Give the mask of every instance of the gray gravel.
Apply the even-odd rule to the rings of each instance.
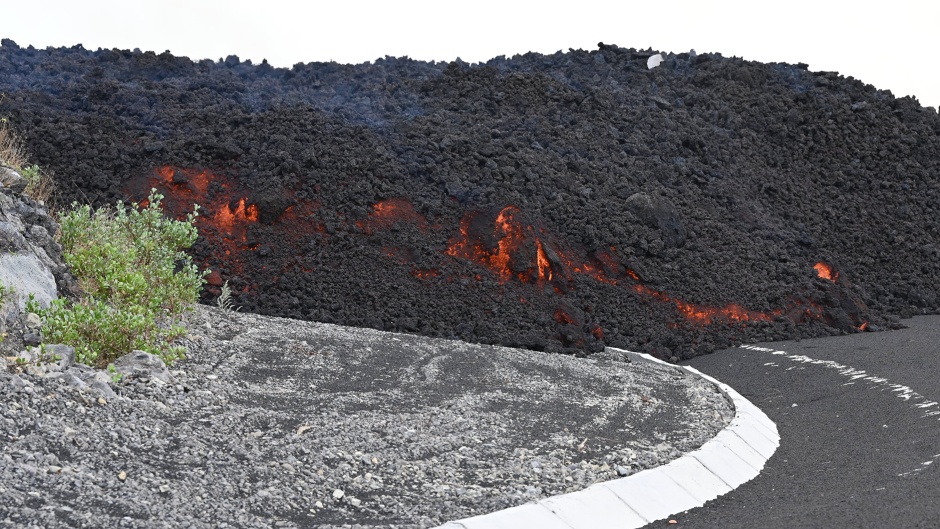
[[[114,396],[88,384],[80,390],[62,375],[0,373],[0,527],[223,527],[424,528],[566,492],[666,463],[712,438],[734,415],[730,402],[711,385],[674,368],[629,361],[609,352],[585,359],[223,311],[201,306],[190,320],[189,358],[171,367],[169,382],[142,374],[111,384]]]

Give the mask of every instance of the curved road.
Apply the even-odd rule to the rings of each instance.
[[[940,316],[925,316],[903,321],[907,330],[764,344],[727,349],[686,363],[732,386],[777,423],[782,444],[758,477],[724,496],[692,510],[646,526],[650,528],[830,528],[839,527],[878,528],[940,528]]]

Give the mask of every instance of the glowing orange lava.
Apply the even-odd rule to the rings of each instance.
[[[541,240],[536,239],[537,251],[537,257],[538,279],[551,281],[553,277],[551,266],[546,254]]]
[[[814,266],[818,276],[822,278],[835,283],[839,276],[838,272],[834,272],[832,266],[824,262],[817,262]]]
[[[134,189],[138,192],[142,191],[141,184],[146,183],[147,188],[156,188],[165,195],[164,207],[169,215],[181,219],[191,212],[194,204],[201,206],[196,222],[200,235],[219,249],[214,252],[212,262],[203,263],[214,271],[207,280],[211,286],[218,287],[223,278],[218,269],[221,265],[226,276],[239,274],[244,270],[238,255],[244,251],[257,249],[258,243],[248,241],[249,227],[259,221],[260,213],[258,206],[250,202],[246,193],[241,193],[233,182],[223,175],[217,175],[206,169],[182,168],[166,165],[155,169],[152,175],[141,180]],[[140,205],[147,205],[145,199]]]
[[[256,205],[251,204],[246,207],[246,199],[242,198],[233,212],[230,204],[226,204],[218,209],[215,213],[214,217],[218,224],[218,226],[228,232],[231,232],[236,223],[256,222],[258,219],[258,209]]]
[[[415,224],[424,232],[427,228],[428,224],[426,218],[415,210],[412,204],[407,200],[399,198],[393,198],[380,201],[373,205],[373,210],[366,221],[360,221],[356,223],[358,227],[370,233],[378,229],[389,229],[393,224],[401,222]]]
[[[436,269],[414,269],[410,274],[419,279],[428,279],[433,277],[437,277],[441,275],[440,271]]]
[[[514,278],[526,283],[550,281],[554,278],[552,266],[546,248],[540,238],[536,236],[534,227],[519,220],[520,209],[515,206],[508,206],[500,210],[493,221],[491,231],[496,246],[489,247],[483,243],[483,237],[474,237],[471,233],[473,224],[479,220],[476,214],[468,214],[461,220],[460,235],[451,241],[445,254],[473,261],[489,269],[498,275],[502,283]]]
[[[560,324],[575,324],[577,323],[573,317],[566,312],[561,309],[557,309],[554,315],[555,321]]]
[[[163,166],[155,170],[157,176],[155,184],[161,184],[169,193],[168,201],[171,213],[181,216],[188,212],[193,204],[199,204],[203,209],[197,220],[200,228],[211,228],[224,238],[244,242],[246,238],[245,227],[249,224],[258,221],[259,211],[256,205],[248,203],[246,198],[240,198],[234,207],[230,201],[231,186],[224,178],[220,178],[206,170],[183,169],[170,166]],[[223,192],[210,199],[208,195],[209,182],[216,181]]]
[[[592,259],[578,258],[575,252],[563,251],[556,242],[550,245],[545,241],[554,239],[520,220],[520,209],[514,206],[508,206],[499,211],[489,228],[496,245],[489,248],[483,241],[490,235],[478,232],[481,228],[480,217],[470,213],[461,220],[459,237],[452,239],[445,254],[473,261],[496,273],[502,282],[514,279],[530,283],[551,282],[556,292],[561,293],[570,287],[568,283],[576,275],[587,276],[606,284],[628,288],[638,294],[657,301],[674,305],[679,316],[695,324],[708,325],[718,322],[738,322],[771,321],[786,312],[782,309],[768,313],[750,310],[738,304],[730,304],[718,307],[690,303],[646,286],[636,272],[622,265],[614,248],[596,253]],[[817,307],[808,307],[804,317],[821,318],[822,310]],[[558,323],[570,323],[568,315],[556,311],[555,318]]]

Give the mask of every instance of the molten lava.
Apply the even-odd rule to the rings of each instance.
[[[163,166],[155,170],[155,176],[149,182],[152,187],[161,188],[168,194],[166,206],[171,214],[181,218],[191,210],[193,204],[199,204],[203,209],[196,221],[200,231],[208,231],[230,243],[226,245],[226,251],[231,254],[247,241],[247,227],[259,220],[259,211],[257,206],[248,202],[247,198],[243,197],[234,202],[230,197],[235,194],[233,185],[226,179],[213,174],[207,170],[182,169],[169,166]],[[209,193],[210,182],[216,183],[220,190],[210,198]]]
[[[662,292],[651,289],[638,283],[631,287],[637,293],[648,296],[659,301],[674,304],[678,312],[689,321],[696,324],[709,325],[717,321],[730,322],[771,321],[776,314],[771,314],[748,310],[736,304],[729,304],[722,307],[714,307],[689,303],[674,298]]]
[[[228,232],[232,231],[236,224],[242,224],[250,222],[256,222],[258,219],[258,209],[256,205],[251,204],[246,207],[246,199],[242,198],[238,203],[235,210],[233,211],[230,204],[225,205],[216,211],[214,217],[219,227]]]
[[[551,281],[553,277],[551,266],[546,254],[542,242],[536,238],[537,255],[538,279]]]
[[[447,255],[473,261],[487,268],[497,274],[502,283],[514,278],[525,283],[538,283],[554,280],[552,264],[545,245],[536,234],[536,229],[531,225],[520,220],[520,209],[515,206],[508,206],[499,211],[490,225],[480,221],[486,219],[475,213],[465,215],[460,224],[460,235],[452,240],[446,252]],[[480,231],[489,229],[489,234]],[[495,244],[486,242],[495,240]]]
[[[814,266],[818,276],[829,281],[834,282],[838,279],[839,274],[833,270],[832,266],[824,262],[817,262]]]
[[[196,203],[201,207],[196,222],[200,234],[214,249],[203,265],[213,270],[206,280],[210,286],[209,291],[216,293],[225,280],[243,274],[245,268],[241,260],[242,252],[257,250],[263,237],[256,233],[252,236],[251,227],[258,225],[262,213],[259,206],[252,202],[249,193],[227,177],[204,169],[179,168],[167,165],[155,169],[151,175],[140,177],[130,182],[126,191],[129,196],[139,196],[151,188],[156,188],[167,197],[163,204],[169,216],[184,219]],[[291,230],[280,230],[286,237],[285,243],[290,244],[301,238],[305,238],[324,231],[322,225],[314,221],[312,217],[316,208],[306,201],[296,201],[268,223],[290,224]],[[248,289],[247,283],[241,290]],[[306,268],[300,263],[300,269]]]
[[[428,279],[440,276],[441,274],[440,270],[434,269],[414,269],[411,273],[413,276],[419,279]]]
[[[579,276],[636,294],[648,302],[674,306],[676,320],[701,325],[770,321],[783,316],[796,324],[824,318],[824,310],[809,299],[791,297],[786,308],[765,312],[754,311],[733,303],[718,307],[687,302],[647,286],[642,278],[619,258],[615,248],[591,252],[588,257],[571,248],[536,223],[517,207],[510,205],[496,211],[467,213],[461,218],[458,234],[449,239],[445,255],[470,262],[494,273],[502,284],[512,281],[540,287],[533,291],[534,296],[554,295],[563,296],[577,287]],[[166,206],[171,214],[183,218],[195,202],[203,206],[203,214],[197,218],[201,234],[218,249],[213,255],[223,266],[222,272],[214,271],[208,282],[217,289],[228,276],[245,272],[239,258],[241,252],[258,249],[259,244],[248,239],[263,239],[266,231],[248,231],[263,215],[271,215],[269,207],[263,214],[250,196],[228,179],[205,170],[182,169],[166,166],[156,170],[146,184],[163,189],[168,196]],[[265,223],[286,237],[279,243],[288,248],[300,248],[312,241],[327,242],[325,225],[314,219],[320,206],[308,201],[287,198],[288,205],[274,219],[265,217]],[[375,203],[366,219],[356,222],[356,226],[368,235],[411,225],[426,233],[429,221],[404,198],[391,198]],[[455,280],[455,275],[433,263],[415,263],[415,249],[399,245],[392,238],[392,244],[380,246],[382,253],[396,266],[405,267],[413,278],[429,282]],[[281,268],[283,273],[308,273],[313,270],[299,255],[292,255],[289,263]],[[819,276],[834,283],[839,276],[830,265],[820,261],[813,266]],[[565,310],[559,309],[552,316],[556,324],[580,327],[580,323]],[[605,333],[599,325],[585,323],[584,332],[602,341]],[[471,272],[470,276],[481,282],[481,273]],[[529,303],[527,295],[518,297],[521,303]],[[864,331],[868,325],[865,321],[856,328]]]
[[[409,201],[399,198],[393,198],[380,201],[373,205],[373,209],[366,221],[360,221],[356,223],[359,228],[363,229],[368,233],[381,229],[387,229],[397,223],[409,223],[417,225],[423,231],[427,230],[428,224],[426,218],[415,210],[413,206]]]
[[[507,206],[498,213],[490,224],[481,221],[480,214],[468,214],[461,221],[459,236],[452,240],[446,254],[452,256],[473,261],[497,274],[502,282],[516,279],[525,283],[551,282],[558,294],[572,287],[568,285],[574,276],[586,276],[606,284],[626,287],[636,293],[660,302],[674,304],[678,314],[692,323],[707,325],[720,321],[727,322],[772,321],[777,314],[752,311],[736,304],[714,307],[689,303],[645,286],[636,272],[622,265],[614,249],[596,253],[593,259],[576,258],[576,252],[561,249],[557,243],[548,243],[555,238],[522,221],[519,207]],[[559,323],[571,323],[557,312],[554,319]],[[485,243],[488,239],[497,241],[495,245]],[[481,224],[491,232],[481,231]]]

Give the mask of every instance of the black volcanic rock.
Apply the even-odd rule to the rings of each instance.
[[[662,66],[649,70],[645,60],[654,52],[603,45],[599,50],[496,58],[484,64],[432,63],[386,57],[369,64],[310,63],[283,70],[230,58],[221,62],[118,50],[20,48],[6,39],[0,47],[0,113],[9,117],[36,158],[56,172],[64,197],[104,204],[123,198],[143,199],[152,185],[167,195],[166,205],[176,216],[202,205],[196,261],[214,269],[204,300],[211,300],[225,279],[235,289],[236,304],[261,313],[582,354],[610,344],[680,359],[738,342],[835,334],[896,325],[896,316],[937,312],[940,185],[940,118],[933,110],[833,72],[808,72],[805,65],[763,64],[712,54],[665,54]],[[831,267],[829,280],[813,268],[819,262]]]

